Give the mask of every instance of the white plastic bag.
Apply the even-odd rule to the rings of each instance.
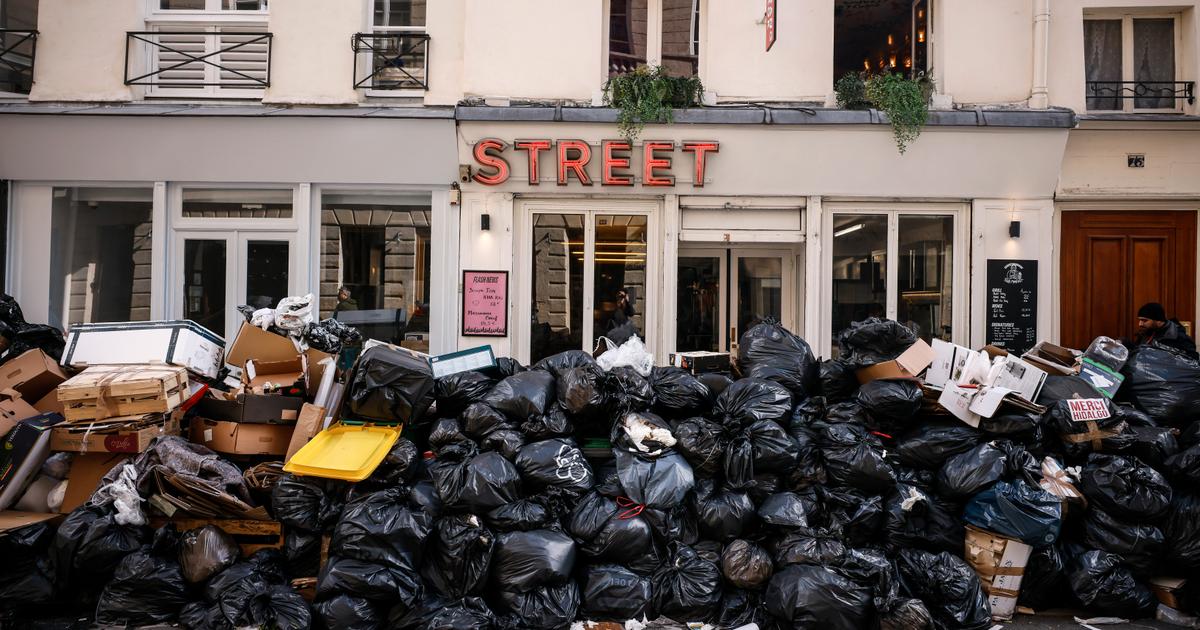
[[[644,377],[648,377],[654,366],[654,356],[648,352],[642,340],[638,336],[633,336],[623,344],[602,354],[596,361],[603,370],[607,371],[617,367],[626,366],[632,368]]]
[[[116,511],[115,521],[119,524],[139,526],[146,525],[147,521],[141,507],[141,498],[136,489],[137,471],[132,464],[123,464],[116,481],[101,487],[93,494],[92,502],[101,505],[111,503]]]
[[[264,308],[256,310],[252,315],[250,322],[252,325],[266,331],[275,324],[275,310],[270,308]]]
[[[294,336],[302,333],[307,325],[314,322],[313,309],[316,297],[311,293],[304,296],[285,297],[280,301],[275,310],[275,324],[278,328],[288,331]]]

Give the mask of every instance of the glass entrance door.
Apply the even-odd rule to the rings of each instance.
[[[767,318],[778,321],[791,330],[798,330],[795,304],[799,293],[795,264],[797,252],[789,249],[761,249],[748,247],[708,249],[682,248],[678,260],[676,351],[701,351],[736,352],[738,339],[745,330]]]

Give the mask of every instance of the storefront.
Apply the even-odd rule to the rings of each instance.
[[[572,122],[566,109],[534,121],[528,112],[459,107],[459,153],[462,171],[461,272],[487,270],[509,273],[505,335],[500,340],[462,332],[459,348],[491,343],[497,352],[529,361],[566,349],[591,349],[595,337],[631,321],[657,357],[684,350],[735,351],[739,334],[759,319],[773,317],[804,336],[826,357],[836,347],[832,335],[852,321],[876,314],[914,325],[922,336],[981,346],[987,333],[985,292],[989,259],[1040,261],[1031,283],[1051,287],[1053,195],[1072,115],[1065,111],[1019,112],[1004,115],[970,112],[936,112],[930,126],[904,156],[897,153],[888,128],[866,112],[769,112],[756,108],[683,113],[674,125],[648,126],[632,146],[617,137],[603,110]],[[1036,325],[1045,337],[1053,324],[1051,292],[1037,291]],[[1016,237],[1010,233],[1014,221],[1026,226]]]
[[[188,318],[230,338],[241,323],[234,306],[270,307],[287,295],[317,294],[323,318],[339,310],[339,318],[364,327],[377,337],[423,350],[442,351],[454,348],[455,304],[451,272],[458,257],[457,210],[449,195],[456,173],[453,110],[338,110],[139,105],[105,107],[20,105],[0,108],[0,134],[7,148],[0,152],[0,170],[9,180],[7,285],[30,319],[64,327],[81,322]]]

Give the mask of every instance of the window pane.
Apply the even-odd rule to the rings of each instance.
[[[912,66],[911,55],[915,48],[911,39],[915,33],[926,32],[914,24],[913,19],[919,13],[918,21],[929,21],[923,2],[914,7],[912,2],[864,0],[834,0],[834,42],[833,61],[835,81],[845,75],[865,72],[908,72],[907,68]]]
[[[662,50],[663,64],[672,76],[695,76],[698,72],[699,28],[699,0],[663,0],[663,17]]]
[[[247,246],[246,304],[259,308],[275,307],[281,299],[288,296],[289,264],[289,243],[285,241],[248,241]]]
[[[598,338],[620,327],[632,327],[632,332],[645,339],[644,305],[640,301],[646,298],[647,216],[641,215],[596,215],[595,222],[593,336]],[[572,248],[572,258],[582,258],[582,248]]]
[[[160,0],[160,8],[164,10],[206,10],[206,0]]]
[[[647,52],[648,0],[611,0],[609,20],[609,75],[631,72],[639,65],[645,64]]]
[[[935,338],[951,340],[954,218],[947,216],[929,216],[901,215],[899,219],[898,320],[907,326],[928,342]]]
[[[183,193],[182,216],[186,218],[239,219],[292,218],[292,190],[230,190],[208,189],[185,189]]]
[[[738,307],[737,334],[739,338],[748,329],[763,319],[771,318],[777,321],[782,321],[782,260],[778,257],[739,257],[738,262],[738,290],[737,303]]]
[[[534,362],[559,352],[583,347],[583,286],[584,214],[535,214],[533,222],[532,284],[532,308],[530,362]]]
[[[377,34],[369,40],[371,62],[374,70],[372,85],[375,89],[421,89],[427,82],[427,44],[422,43],[422,38],[409,34]]]
[[[720,302],[722,298],[720,282],[720,268],[723,261],[721,257],[679,257],[678,262],[678,286],[676,350],[680,352],[695,351],[719,351],[720,317]]]
[[[424,352],[429,350],[430,336],[429,331],[431,283],[431,212],[427,196],[413,199],[382,197],[372,200],[361,195],[326,195],[324,201],[321,272],[321,312],[358,328],[367,337]]]
[[[833,224],[832,268],[832,331],[835,348],[838,333],[848,327],[852,321],[860,321],[869,317],[885,317],[887,301],[886,270],[887,229],[888,221],[887,215],[834,215]]]
[[[32,85],[35,41],[28,32],[37,29],[38,0],[0,0],[0,29],[10,29],[18,32],[6,33],[0,32],[0,50],[6,51],[0,58],[0,92],[28,93]]]
[[[1087,86],[1087,109],[1092,110],[1117,110],[1122,109],[1120,98],[1122,74],[1122,20],[1084,20],[1085,49],[1085,67]]]
[[[151,268],[152,194],[149,189],[85,188],[54,188],[52,209],[51,278],[49,288],[50,324],[64,328],[75,323],[149,320],[150,316],[151,292]]]
[[[227,253],[225,240],[199,240],[187,239],[184,245],[184,288],[185,294],[184,317],[196,322],[221,336],[226,329],[226,275]]]
[[[426,0],[374,0],[373,19],[373,25],[381,27],[418,27],[425,26],[426,12]]]
[[[1172,108],[1176,105],[1173,96],[1175,79],[1174,20],[1169,18],[1157,19],[1133,19],[1134,59],[1134,79],[1140,84],[1136,87],[1140,93],[1149,95],[1135,99],[1135,108]]]

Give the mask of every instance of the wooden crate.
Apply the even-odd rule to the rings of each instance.
[[[57,395],[65,410],[64,416],[68,422],[159,412],[169,412],[183,403],[188,397],[188,376],[185,368],[165,365],[138,365],[134,366],[92,366],[57,387]]]
[[[169,523],[173,524],[180,533],[212,524],[231,536],[240,546],[243,557],[248,557],[260,549],[269,548],[282,549],[284,542],[281,523],[274,521],[226,519],[166,518],[151,518],[152,527],[157,528]]]

